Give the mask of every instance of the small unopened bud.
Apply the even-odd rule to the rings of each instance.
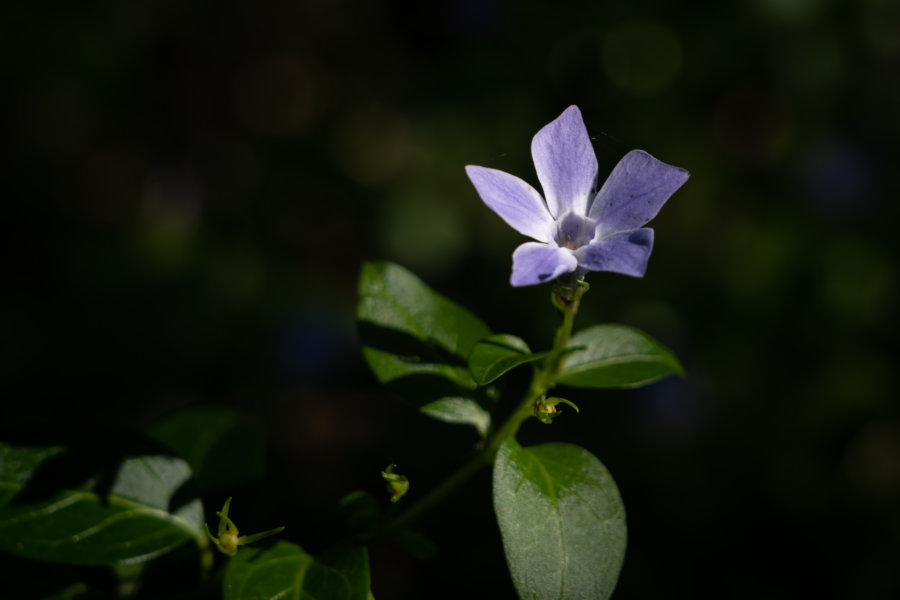
[[[543,396],[534,404],[534,416],[543,423],[547,424],[551,424],[553,420],[559,416],[562,411],[557,408],[557,405],[561,403],[572,407],[576,412],[580,412],[578,408],[574,403],[566,399],[558,397],[552,397],[548,398]]]
[[[218,536],[213,536],[208,527],[208,525],[204,524],[208,537],[222,553],[231,556],[236,554],[240,546],[246,545],[275,534],[279,533],[284,530],[284,527],[279,527],[263,532],[246,536],[239,536],[238,528],[228,516],[231,500],[229,497],[224,504],[222,510],[216,513],[219,517]]]
[[[396,465],[391,463],[381,475],[387,484],[387,491],[391,496],[390,501],[394,503],[398,502],[402,496],[406,494],[409,488],[409,482],[407,477],[393,472]]]

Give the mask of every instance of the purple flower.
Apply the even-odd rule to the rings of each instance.
[[[512,286],[523,286],[539,284],[570,273],[578,279],[588,271],[609,271],[639,277],[644,275],[653,243],[653,229],[641,227],[655,217],[665,202],[690,176],[686,170],[663,163],[642,150],[633,150],[623,157],[597,192],[598,164],[579,109],[571,105],[555,120],[540,130],[532,139],[532,155],[538,178],[544,191],[543,198],[533,187],[517,177],[498,170],[477,166],[466,166],[466,172],[484,203],[517,231],[537,241],[523,243],[513,252]]]

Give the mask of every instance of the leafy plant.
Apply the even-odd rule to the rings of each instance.
[[[435,556],[437,546],[413,526],[482,469],[493,469],[493,505],[512,582],[522,600],[596,600],[611,597],[627,548],[625,509],[612,475],[590,451],[568,442],[522,447],[516,437],[521,425],[532,417],[549,426],[576,405],[564,396],[566,387],[597,389],[638,387],[684,371],[673,353],[648,335],[624,325],[597,324],[575,332],[574,319],[589,287],[584,275],[593,270],[643,276],[652,249],[653,231],[645,227],[688,174],[639,150],[627,154],[597,190],[597,163],[578,108],[572,106],[535,136],[532,151],[544,196],[516,177],[493,169],[469,166],[466,171],[486,205],[517,230],[534,239],[514,251],[511,283],[516,286],[552,283],[551,302],[561,321],[549,347],[534,352],[519,336],[493,332],[479,316],[435,291],[403,266],[384,261],[366,262],[360,271],[356,314],[363,355],[375,378],[421,414],[444,422],[472,426],[482,438],[473,456],[438,486],[401,511],[412,482],[391,463],[380,473],[387,488],[386,503],[365,491],[350,492],[339,504],[350,534],[315,555],[286,539],[262,541],[284,531],[283,526],[241,536],[231,512],[231,497],[224,501],[213,536],[209,497],[235,485],[252,485],[265,474],[265,442],[262,426],[246,416],[214,406],[187,407],[152,424],[145,432],[69,432],[0,442],[0,550],[19,559],[108,569],[118,583],[117,597],[134,595],[152,559],[196,560],[198,593],[233,600],[293,598],[328,600],[371,600],[368,544],[389,538],[419,557]],[[529,369],[531,382],[511,412],[501,418],[495,408],[500,392],[497,383],[515,369]],[[92,590],[69,570],[52,595],[74,599]]]

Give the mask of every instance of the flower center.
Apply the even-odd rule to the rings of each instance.
[[[593,221],[583,216],[568,212],[558,220],[555,240],[560,247],[568,248],[574,250],[588,244],[594,237],[595,229],[595,225]]]

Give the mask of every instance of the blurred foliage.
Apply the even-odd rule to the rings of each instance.
[[[569,439],[587,447],[614,472],[629,513],[629,547],[616,597],[880,598],[900,595],[900,409],[896,400],[898,336],[898,113],[900,109],[900,5],[892,0],[745,0],[741,2],[448,2],[269,0],[257,3],[154,2],[8,3],[0,10],[5,248],[0,420],[7,427],[43,421],[141,426],[181,405],[209,401],[261,417],[269,437],[269,479],[242,513],[286,516],[290,539],[317,553],[338,521],[337,501],[358,486],[380,491],[379,471],[388,461],[402,464],[419,494],[459,463],[476,434],[420,418],[378,388],[364,367],[353,327],[356,276],[363,259],[386,258],[406,265],[437,290],[484,317],[491,329],[519,334],[537,352],[548,346],[555,319],[546,287],[513,291],[508,285],[511,251],[522,240],[481,204],[462,171],[465,163],[500,168],[536,183],[529,152],[530,137],[571,103],[581,107],[603,171],[634,147],[691,171],[692,178],[655,219],[656,249],[644,280],[595,273],[576,328],[610,320],[643,328],[682,357],[688,376],[635,392],[603,392],[576,417],[522,431],[529,442]],[[485,479],[422,527],[439,548],[437,561],[421,564],[391,545],[372,547],[373,592],[377,598],[465,597],[471,580],[447,573],[473,573],[496,598],[512,597]]]

